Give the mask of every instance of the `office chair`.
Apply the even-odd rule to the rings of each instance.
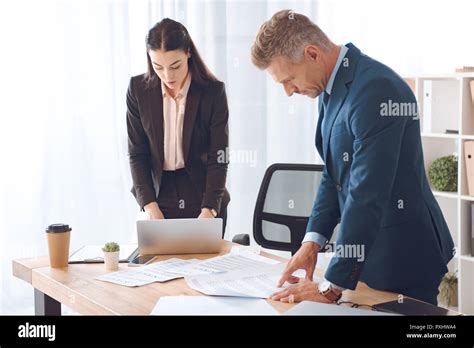
[[[322,177],[323,165],[301,164],[283,164],[277,163],[267,168],[257,198],[253,219],[253,235],[256,242],[261,246],[265,248],[291,252],[293,254],[298,250],[304,237],[309,216],[310,216],[314,200]],[[248,234],[238,234],[231,241],[244,245],[250,245],[250,239]],[[327,245],[320,252],[328,250],[331,245]]]

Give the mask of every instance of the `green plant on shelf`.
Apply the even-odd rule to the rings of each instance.
[[[453,192],[457,191],[457,183],[458,161],[457,156],[451,155],[436,159],[430,166],[428,172],[429,179],[431,184],[436,190],[440,191]]]
[[[118,244],[114,242],[107,242],[102,249],[105,252],[113,252],[120,251],[120,249],[119,244]]]

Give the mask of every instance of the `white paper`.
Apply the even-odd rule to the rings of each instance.
[[[85,245],[73,253],[69,258],[69,262],[90,262],[97,261],[99,262],[104,260],[104,255],[102,249],[103,245]],[[125,260],[137,249],[137,244],[125,244],[120,245],[119,260]]]
[[[198,296],[165,296],[160,298],[150,314],[155,315],[275,315],[279,313],[266,301],[261,299],[242,298],[234,297],[220,297]]]
[[[242,251],[237,253],[231,253],[204,260],[198,263],[184,267],[179,270],[180,274],[192,276],[196,275],[218,273],[237,270],[248,269],[253,269],[269,265],[274,265],[280,262],[272,259],[246,251]]]
[[[185,275],[180,274],[179,270],[184,267],[190,265],[195,264],[201,260],[195,259],[186,260],[175,258],[170,259],[150,264],[140,268],[139,271],[142,274],[148,277],[154,281],[162,282],[182,277]]]
[[[285,264],[272,265],[262,266],[252,269],[238,270],[222,273],[217,273],[205,275],[187,276],[185,278],[187,284],[192,288],[207,295],[224,296],[250,297],[259,298],[267,298],[276,292],[283,290],[276,286],[285,268]],[[315,282],[322,282],[320,278],[315,277]],[[284,283],[283,288],[287,287],[288,283]]]
[[[154,263],[138,268],[110,273],[96,277],[96,279],[126,286],[141,286],[155,282],[162,282],[190,275],[198,275],[225,272],[231,270],[254,269],[259,267],[277,264],[278,261],[248,252],[242,252],[237,254],[228,254],[200,261],[196,259],[190,260],[183,260],[174,258]]]
[[[99,276],[98,276],[93,279],[114,283],[120,285],[132,287],[144,285],[154,282],[149,277],[137,271],[123,270],[125,271],[121,271],[109,273]]]
[[[236,246],[232,246],[230,253],[235,253],[250,252],[258,255],[261,253],[261,249],[262,249],[260,245],[254,245],[248,246],[238,245],[240,246],[234,245]]]
[[[174,269],[198,262],[196,259],[189,260],[185,260],[174,258],[163,261],[161,261],[138,268],[133,268],[121,271],[109,273],[95,277],[95,279],[113,283],[120,285],[133,287],[134,286],[141,286],[155,282],[163,282],[182,277],[182,276],[175,272],[171,273],[169,270]]]

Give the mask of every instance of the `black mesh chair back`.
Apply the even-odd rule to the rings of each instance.
[[[270,166],[264,176],[257,199],[254,213],[253,228],[254,238],[257,243],[265,248],[292,252],[294,254],[299,248],[304,237],[308,221],[320,182],[322,177],[323,165],[301,164],[284,164],[278,163]]]

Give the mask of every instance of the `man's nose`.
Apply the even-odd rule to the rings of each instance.
[[[296,88],[294,86],[284,85],[284,88],[286,93],[288,97],[291,97],[296,90]]]

